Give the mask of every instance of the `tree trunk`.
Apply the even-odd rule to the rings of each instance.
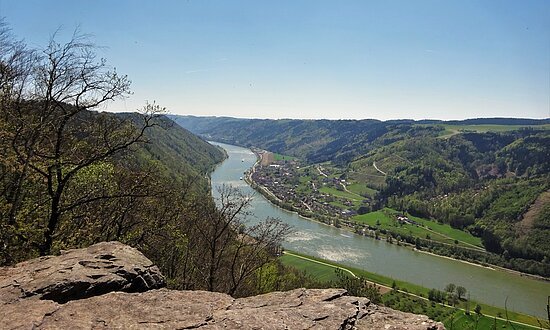
[[[53,236],[57,227],[59,220],[60,216],[60,212],[59,207],[61,197],[60,194],[55,194],[52,199],[51,206],[51,210],[50,217],[48,221],[47,229],[44,234],[45,236],[44,244],[40,247],[39,251],[41,256],[43,256],[51,254],[51,248],[53,244]]]

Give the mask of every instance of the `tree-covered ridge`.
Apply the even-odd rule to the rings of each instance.
[[[173,120],[194,133],[213,140],[245,146],[256,146],[279,153],[304,158],[312,162],[321,162],[336,159],[348,160],[356,155],[354,148],[358,142],[370,142],[386,132],[385,124],[376,120],[340,120],[336,121],[326,120],[296,120],[286,119],[280,120],[240,119],[221,117],[209,117],[171,116]]]
[[[357,172],[370,169],[374,162],[387,174],[384,183],[379,188],[379,197],[385,205],[419,216],[433,219],[470,232],[481,237],[486,250],[505,256],[508,267],[548,275],[545,270],[548,266],[550,246],[545,238],[550,236],[550,231],[544,225],[530,226],[528,235],[522,232],[518,225],[537,198],[549,188],[550,133],[546,131],[520,130],[511,132],[491,133],[463,133],[444,139],[428,137],[405,139],[374,150],[365,157],[351,163],[350,168]],[[513,258],[534,260],[532,264],[519,266],[519,261]]]
[[[83,109],[70,104],[60,103],[51,107],[42,101],[19,101],[2,106],[3,124],[0,130],[3,146],[0,167],[1,188],[0,213],[2,220],[0,263],[11,263],[36,255],[76,246],[83,246],[104,240],[124,240],[136,235],[141,235],[156,217],[148,213],[168,206],[163,202],[181,198],[169,195],[184,192],[190,196],[209,196],[209,185],[205,175],[225,156],[222,151],[190,133],[165,117],[138,113],[120,115]]]
[[[202,117],[171,115],[172,119],[185,128],[205,138],[247,147],[253,146],[279,153],[299,157],[312,163],[330,161],[340,164],[345,164],[359,157],[363,157],[366,153],[374,148],[407,138],[425,136],[438,136],[446,133],[446,127],[452,126],[457,127],[456,132],[475,132],[479,123],[489,123],[478,131],[482,132],[495,130],[516,130],[523,127],[533,130],[546,130],[550,128],[548,120],[520,119],[508,119],[496,118],[446,122],[425,120],[421,121],[403,120],[382,121],[374,120],[307,120],[285,119],[276,120],[266,119],[242,119],[227,117]]]
[[[179,180],[190,177],[201,182],[200,186],[204,191],[209,189],[206,177],[216,164],[222,161],[225,156],[223,150],[212,145],[178,125],[165,116],[155,117],[155,125],[145,133],[145,143],[139,145],[130,153],[126,153],[119,162],[123,166],[130,166],[134,165],[140,167],[154,165],[155,169],[161,174],[172,179]],[[139,116],[135,113],[116,114],[118,117],[129,119],[135,122],[139,122]]]
[[[522,233],[517,226],[536,199],[549,188],[550,133],[546,131],[520,130],[511,132],[491,133],[466,133],[455,135],[447,139],[425,136],[421,138],[407,138],[373,150],[364,157],[351,162],[349,167],[353,172],[372,171],[372,164],[376,162],[377,166],[387,174],[383,184],[371,187],[380,189],[378,196],[383,204],[419,216],[433,219],[470,232],[481,237],[486,250],[503,255],[511,262],[519,262],[510,259],[528,259],[548,265],[550,246],[545,238],[550,236],[550,231],[542,225],[531,227],[528,235]],[[521,266],[523,270],[546,275],[545,266],[533,263],[526,268]],[[519,268],[511,264],[507,265],[512,268]]]

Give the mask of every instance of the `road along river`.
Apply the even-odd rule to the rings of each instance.
[[[471,299],[503,308],[508,297],[507,308],[511,310],[545,318],[547,298],[550,294],[550,283],[502,271],[496,270],[415,251],[409,248],[395,245],[354,234],[348,231],[309,220],[275,206],[240,179],[245,171],[252,167],[257,157],[248,149],[220,143],[212,143],[225,149],[229,157],[215,169],[211,176],[213,196],[217,197],[217,187],[223,184],[231,185],[240,189],[245,193],[253,195],[250,211],[252,215],[248,219],[251,223],[263,220],[268,217],[275,217],[292,226],[294,231],[282,245],[287,249],[347,265],[430,288],[442,289],[449,283],[464,286],[470,293]]]

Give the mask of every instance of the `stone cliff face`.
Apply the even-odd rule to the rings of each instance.
[[[93,328],[144,329],[156,328],[177,329],[307,329],[311,328],[326,329],[445,329],[442,325],[424,316],[400,312],[372,304],[368,299],[349,296],[344,289],[299,289],[286,292],[275,292],[257,296],[235,299],[225,294],[201,291],[181,291],[162,289],[165,284],[163,276],[155,266],[137,250],[117,242],[95,244],[87,248],[67,251],[60,256],[38,258],[18,264],[14,267],[0,268],[0,329],[89,329]]]

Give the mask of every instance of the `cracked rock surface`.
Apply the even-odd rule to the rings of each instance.
[[[165,286],[164,278],[157,267],[138,250],[118,242],[104,242],[82,249],[76,249],[65,251],[59,256],[48,256],[22,262],[12,267],[0,268],[0,303],[7,303],[31,297],[63,303],[72,300],[90,297],[114,291],[140,292]]]
[[[156,268],[139,251],[115,242],[97,244],[86,249],[72,250],[60,256],[36,259],[8,268],[0,268],[0,329],[231,329],[435,329],[444,329],[443,325],[433,321],[424,316],[400,312],[373,304],[368,299],[349,296],[344,289],[300,289],[284,292],[274,292],[257,296],[235,299],[226,294],[201,291],[180,291],[154,288],[165,284]],[[106,293],[104,289],[90,290],[91,286],[81,286],[83,276],[94,282],[109,278],[118,285],[107,284],[103,288],[115,288]],[[60,269],[65,269],[68,264],[77,269],[84,268],[79,276],[72,272],[55,272]],[[121,292],[135,290],[137,286],[142,292]],[[100,260],[111,260],[113,264],[104,263]],[[32,272],[22,264],[31,265]],[[78,299],[73,299],[69,293],[74,294]],[[46,267],[50,271],[41,271]]]

